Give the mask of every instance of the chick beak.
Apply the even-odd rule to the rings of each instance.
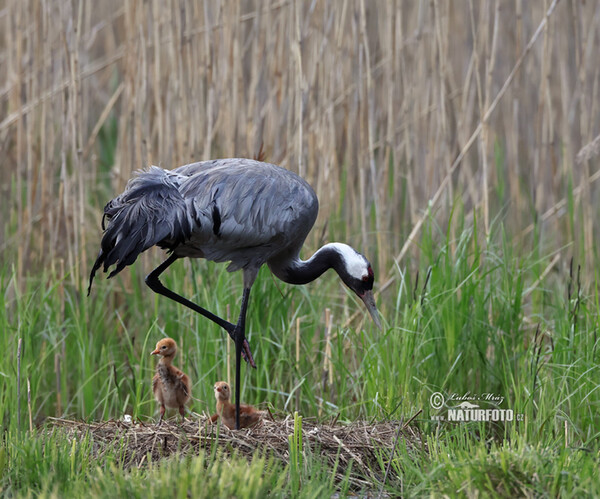
[[[375,301],[372,290],[368,290],[363,294],[358,296],[361,298],[377,327],[380,331],[382,328],[379,313],[376,306]]]
[[[158,348],[156,349],[153,351],[152,351],[150,355],[158,355],[160,352]]]

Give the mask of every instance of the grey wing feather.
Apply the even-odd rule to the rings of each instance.
[[[101,267],[106,273],[111,265],[117,265],[108,277],[113,276],[135,261],[139,254],[154,245],[171,250],[178,256],[201,257],[216,261],[231,261],[228,271],[249,267],[257,268],[277,254],[298,251],[315,221],[318,210],[318,202],[314,191],[302,178],[278,166],[247,159],[222,159],[189,164],[169,171],[154,167],[140,173],[129,182],[124,192],[106,205],[104,212],[108,225],[102,239],[100,252],[90,274],[90,289],[96,271]]]
[[[293,173],[274,165],[248,160],[220,160],[181,167],[173,172],[194,172],[187,181],[183,180],[179,189],[186,198],[193,198],[196,215],[206,221],[203,230],[194,232],[191,241],[176,250],[184,252],[189,245],[202,247],[202,253],[205,258],[217,261],[233,261],[227,270],[235,270],[250,265],[259,266],[274,255],[292,246],[300,246],[314,223],[318,210],[317,198],[311,187],[302,179]],[[215,211],[220,214],[219,235],[206,227]]]
[[[101,249],[90,274],[90,285],[88,295],[96,272],[101,266],[106,273],[111,265],[116,265],[115,269],[110,273],[109,278],[114,276],[126,266],[132,264],[140,253],[153,246],[167,240],[179,243],[184,241],[190,237],[193,229],[193,223],[187,201],[183,198],[165,170],[152,166],[148,171],[142,172],[129,182],[124,192],[105,206],[104,213],[108,223],[101,242]]]

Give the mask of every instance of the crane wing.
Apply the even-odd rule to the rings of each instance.
[[[129,182],[124,192],[105,206],[104,217],[109,221],[102,238],[100,251],[90,274],[88,295],[96,272],[102,265],[104,272],[108,272],[109,267],[116,265],[109,278],[114,276],[126,266],[132,264],[141,252],[165,240],[181,243],[190,238],[194,225],[187,202],[179,192],[176,185],[171,182],[165,170],[152,166],[149,170],[141,172]]]
[[[106,205],[104,215],[108,223],[101,242],[101,249],[90,274],[88,295],[96,272],[102,266],[105,273],[114,265],[110,278],[135,261],[140,253],[155,245],[171,250],[178,256],[200,257],[219,262],[231,261],[228,271],[249,267],[257,268],[274,256],[282,253],[298,251],[315,221],[318,210],[318,201],[312,188],[300,177],[278,166],[247,159],[223,159],[190,164],[170,171],[155,167],[138,173],[128,184],[124,192]]]
[[[201,222],[202,229],[194,231],[190,240],[175,251],[184,256],[198,256],[190,253],[197,247],[205,258],[216,261],[232,261],[228,270],[235,270],[251,265],[259,266],[276,254],[291,248],[299,248],[312,227],[318,211],[318,201],[312,188],[302,179],[293,173],[274,165],[245,159],[205,161],[176,169],[173,173],[189,175],[180,185],[180,191],[186,199],[193,199],[194,214]]]

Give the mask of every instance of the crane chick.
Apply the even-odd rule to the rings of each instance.
[[[182,417],[182,422],[185,418],[185,405],[191,397],[190,381],[187,375],[173,365],[172,362],[177,352],[177,346],[175,341],[170,338],[164,338],[157,342],[155,350],[150,354],[162,356],[156,366],[156,373],[153,378],[153,392],[156,400],[160,405],[160,418],[158,424],[160,425],[164,416],[166,408],[177,408]]]
[[[218,412],[211,417],[211,422],[215,423],[220,416],[224,425],[231,429],[235,429],[236,421],[236,406],[230,402],[230,388],[227,382],[221,381],[214,384],[214,390],[216,401],[216,411]],[[264,411],[260,411],[249,405],[240,405],[239,424],[239,429],[250,427],[256,425],[262,418]]]

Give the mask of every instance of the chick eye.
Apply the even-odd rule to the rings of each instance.
[[[166,349],[166,346],[164,345],[162,346],[161,347],[162,350]]]

